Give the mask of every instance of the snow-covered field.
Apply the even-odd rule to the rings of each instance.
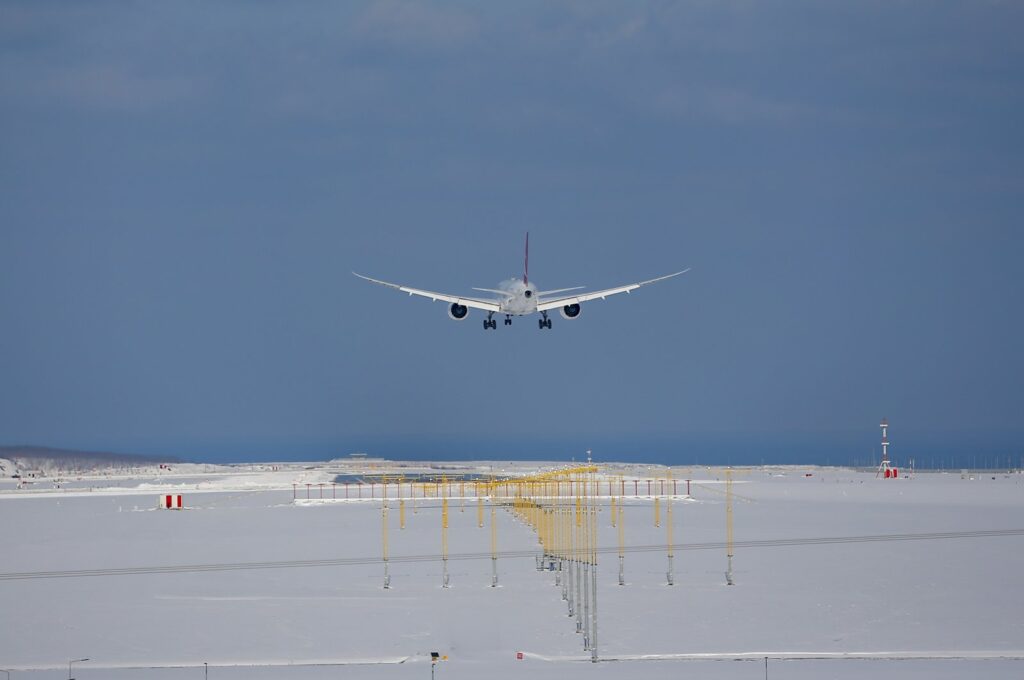
[[[725,496],[720,469],[676,469],[675,479],[693,479],[692,497],[674,505],[675,585],[667,586],[665,550],[630,550],[625,555],[626,586],[618,586],[617,537],[605,498],[599,519],[599,545],[613,550],[599,554],[598,647],[602,663],[591,664],[552,574],[535,569],[536,535],[505,510],[498,511],[499,587],[491,587],[490,527],[478,528],[475,501],[450,501],[450,588],[442,588],[440,508],[436,498],[407,503],[405,530],[393,499],[388,513],[391,589],[383,590],[381,499],[319,502],[319,485],[345,472],[336,467],[284,465],[276,469],[198,467],[130,479],[98,475],[16,490],[11,479],[0,482],[1,545],[0,550],[0,666],[16,678],[66,678],[73,658],[75,677],[125,679],[230,678],[427,677],[431,650],[449,657],[435,668],[437,678],[520,677],[646,677],[757,678],[770,677],[1024,678],[1024,531],[1024,479],[1024,474],[917,474],[914,479],[879,480],[872,474],[829,468],[781,468],[738,470],[736,477],[734,586],[725,585]],[[628,547],[665,545],[666,526],[655,527],[652,499],[638,498],[625,502],[625,540]],[[155,510],[159,493],[183,493],[186,511]],[[480,464],[468,472],[508,474],[517,467]],[[612,474],[644,475],[645,468],[611,469]]]

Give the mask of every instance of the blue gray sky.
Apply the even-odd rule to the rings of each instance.
[[[1017,460],[1024,452],[1024,320],[1021,316],[1024,194],[1024,4],[1009,2],[308,2],[0,2],[0,441],[225,460],[325,457],[361,450],[388,456],[568,458],[592,447],[598,457],[709,462],[866,461],[878,453],[879,419],[890,418],[893,456],[953,464],[953,455]],[[587,304],[581,317],[541,333],[530,318],[484,333],[478,313],[462,324],[448,320],[443,307],[356,280],[350,271],[458,294],[520,274],[525,231],[531,231],[531,278],[544,288],[615,286],[691,266],[691,273],[632,294]]]

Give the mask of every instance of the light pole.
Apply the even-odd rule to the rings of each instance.
[[[89,658],[83,658],[79,659],[69,660],[69,664],[68,679],[70,680],[74,680],[72,676],[72,664],[78,662],[82,662],[89,661]]]
[[[204,661],[204,679],[209,677],[208,676],[208,663]]]
[[[6,673],[7,677],[7,680],[10,680],[10,670],[2,669],[0,669],[0,672],[2,672]]]

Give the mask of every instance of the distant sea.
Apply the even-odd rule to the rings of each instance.
[[[696,435],[637,436],[553,437],[538,433],[533,436],[495,434],[484,436],[363,436],[316,439],[296,438],[250,439],[184,442],[138,442],[133,448],[102,446],[104,450],[174,456],[187,461],[221,463],[321,460],[346,457],[354,452],[395,460],[514,460],[583,461],[589,448],[595,461],[681,465],[823,465],[869,467],[877,465],[881,457],[880,432],[870,430],[851,433],[790,433],[786,434],[716,433]],[[1024,434],[1006,433],[977,435],[901,432],[891,427],[889,454],[894,465],[923,469],[1002,468],[1024,467]]]

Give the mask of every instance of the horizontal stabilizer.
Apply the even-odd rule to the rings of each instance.
[[[585,288],[585,286],[575,286],[577,287],[572,287],[538,292],[536,296],[540,297],[576,290],[579,290]]]
[[[504,290],[484,288],[474,287],[473,286],[472,290],[491,293],[500,295],[509,298],[516,296],[514,293]]]

